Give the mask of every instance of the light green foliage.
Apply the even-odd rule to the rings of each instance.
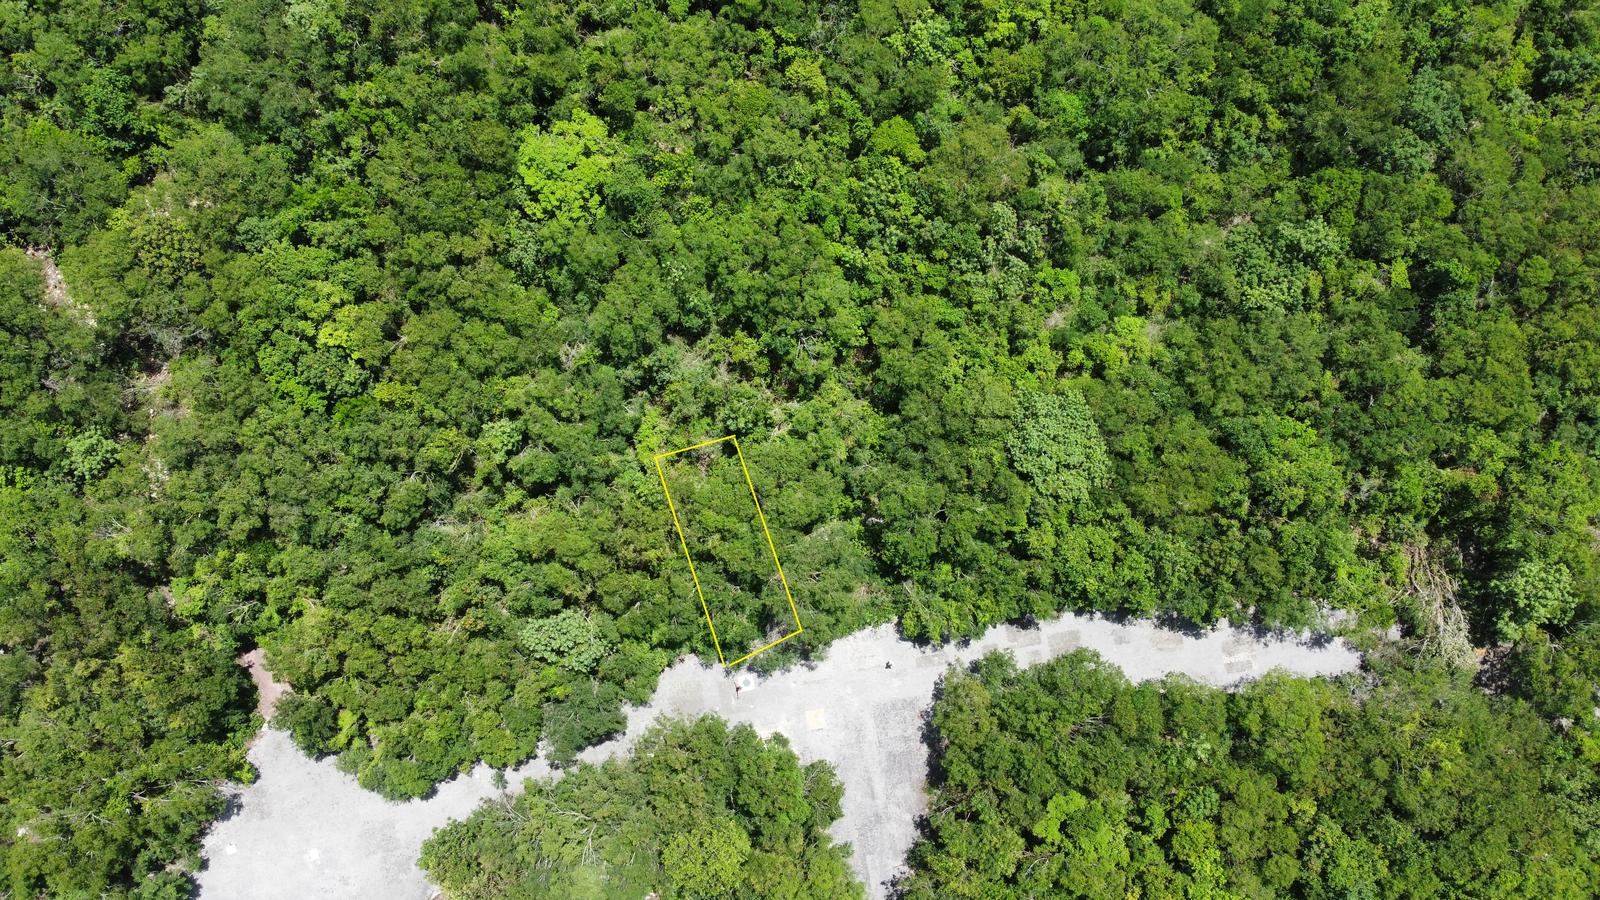
[[[91,429],[65,441],[66,456],[65,465],[68,471],[79,480],[87,481],[101,474],[114,460],[116,453],[116,445],[97,430]]]
[[[1230,255],[1237,270],[1239,301],[1246,309],[1277,310],[1299,306],[1307,299],[1315,300],[1321,292],[1323,281],[1322,271],[1332,267],[1345,251],[1337,233],[1321,220],[1313,219],[1301,224],[1282,225],[1271,236],[1252,225],[1242,226],[1231,231],[1228,236]]]
[[[518,633],[518,641],[524,649],[541,661],[555,663],[578,672],[588,671],[613,649],[592,619],[579,611],[569,609],[552,616],[532,621],[524,625]]]
[[[1032,481],[1038,490],[1052,499],[1078,503],[1089,499],[1092,492],[1104,486],[1109,476],[1109,464],[1105,443],[1081,393],[1068,388],[1059,394],[1032,394],[1024,396],[1019,403],[1012,432],[1005,441],[1013,466]]]
[[[920,164],[926,155],[912,126],[904,119],[897,115],[884,121],[877,126],[867,144],[867,152],[895,156],[912,165]]]
[[[555,122],[547,133],[535,126],[525,131],[517,157],[517,169],[528,192],[523,208],[536,220],[554,219],[561,222],[570,222],[602,213],[602,199],[600,191],[617,159],[614,144],[609,138],[606,123],[584,110],[575,108],[570,119]]]
[[[1517,644],[1506,661],[1512,691],[1557,725],[1569,738],[1566,749],[1585,764],[1584,778],[1580,783],[1593,792],[1600,773],[1600,717],[1594,717],[1595,685],[1600,682],[1600,626],[1590,622],[1576,628],[1558,643],[1542,630],[1536,631]]]
[[[1500,595],[1504,607],[1496,621],[1496,630],[1502,640],[1509,641],[1528,636],[1542,627],[1560,627],[1569,623],[1578,605],[1571,574],[1562,563],[1543,560],[1524,560],[1507,576],[1493,581],[1493,587]]]
[[[1343,479],[1332,451],[1307,424],[1280,416],[1242,421],[1231,429],[1234,442],[1249,468],[1253,496],[1273,515],[1283,517],[1298,515],[1313,518],[1321,516],[1342,501]]]

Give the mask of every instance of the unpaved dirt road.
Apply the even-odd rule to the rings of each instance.
[[[580,756],[596,762],[627,749],[657,717],[715,713],[732,722],[748,722],[762,734],[783,733],[802,761],[829,760],[844,783],[843,817],[833,827],[835,838],[853,845],[853,864],[874,898],[884,896],[915,837],[915,820],[924,812],[928,749],[920,742],[921,714],[930,706],[933,689],[949,664],[969,662],[992,650],[1009,650],[1026,667],[1083,647],[1094,649],[1137,681],[1179,672],[1212,685],[1229,686],[1276,668],[1304,676],[1349,672],[1359,665],[1359,655],[1342,642],[1312,642],[1292,637],[1260,639],[1245,630],[1221,627],[1197,639],[1144,622],[1123,623],[1069,614],[1029,629],[1001,625],[963,647],[921,649],[898,639],[889,626],[866,630],[835,642],[822,662],[763,679],[681,661],[664,673],[650,705],[629,710],[627,733]],[[315,762],[300,754],[281,731],[267,730],[249,752],[260,771],[258,782],[237,792],[238,813],[215,826],[203,844],[208,866],[199,876],[202,898],[373,898],[377,900],[426,900],[434,892],[415,863],[422,843],[436,827],[471,813],[483,800],[499,795],[485,767],[446,783],[428,800],[394,804],[358,787],[353,778],[336,771],[331,760]],[[537,759],[508,776],[514,789],[527,777],[549,776],[549,767]]]

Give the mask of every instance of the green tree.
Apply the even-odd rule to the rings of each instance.
[[[864,889],[850,874],[843,846],[833,843],[826,830],[839,814],[840,786],[828,765],[819,762],[802,768],[783,739],[761,740],[748,725],[732,728],[713,717],[692,721],[669,721],[656,725],[642,737],[630,756],[597,766],[585,764],[554,781],[527,782],[524,794],[506,803],[485,805],[470,817],[439,830],[424,846],[421,865],[451,898],[638,896],[654,891],[677,897],[791,897],[848,898],[864,896]]]
[[[1105,484],[1110,474],[1106,446],[1082,395],[1075,390],[1067,389],[1060,394],[1035,394],[1024,396],[1019,403],[1012,433],[1008,436],[1006,444],[1013,466],[1032,481],[1039,491],[1052,499],[1074,502],[1083,502]]]
[[[227,777],[244,720],[222,690],[173,711],[117,702],[97,679],[154,645],[202,686],[241,684],[231,656],[257,645],[295,690],[282,715],[297,739],[391,796],[413,796],[481,761],[510,767],[549,741],[559,761],[617,731],[673,658],[714,652],[649,460],[652,452],[739,433],[807,632],[753,662],[780,669],[861,626],[897,620],[907,637],[941,641],[1068,608],[1301,625],[1343,608],[1353,629],[1415,620],[1416,573],[1454,589],[1466,634],[1512,639],[1517,693],[1556,730],[1544,737],[1500,713],[1461,712],[1463,730],[1511,721],[1515,754],[1589,755],[1588,631],[1599,605],[1600,306],[1596,300],[1593,22],[1560,4],[1242,6],[1185,0],[1095,8],[1065,4],[447,4],[76,0],[0,6],[0,302],[0,489],[22,506],[0,574],[0,728],[21,716],[62,748],[169,715],[209,717],[173,745],[131,736],[89,763],[58,754],[4,783],[0,811],[54,809],[49,840],[0,840],[18,896],[177,889],[211,790],[122,812],[150,764]],[[1437,757],[1394,759],[1380,742],[1351,752],[1396,772],[1393,803],[1325,787],[1295,754],[1337,765],[1344,706],[1268,696],[1226,729],[1227,702],[1188,703],[1167,752],[1198,767],[1234,760],[1215,782],[1128,801],[1048,774],[1113,766],[1115,754],[1028,766],[1029,809],[986,808],[947,829],[983,851],[952,861],[952,885],[1023,876],[1036,894],[1116,889],[1109,875],[1182,844],[1183,862],[1150,869],[1145,896],[1211,890],[1219,867],[1239,894],[1301,896],[1399,879],[1411,895],[1586,894],[1585,876],[1527,861],[1484,876],[1474,854],[1504,839],[1438,784],[1489,796],[1460,769],[1486,742],[1450,736],[1409,693],[1458,697],[1422,678],[1387,699],[1417,717],[1365,730],[1438,736]],[[740,646],[766,644],[790,618],[736,468],[707,456],[680,472],[720,620]],[[1098,868],[1028,831],[1069,790],[1113,824]],[[814,855],[798,878],[754,844],[745,867],[767,883],[826,884],[842,863]],[[1438,813],[1425,839],[1443,865],[1371,823]],[[1162,701],[1139,692],[1105,715],[1141,735]],[[1321,814],[1337,825],[1320,857],[1291,846]],[[1520,781],[1493,795],[1500,806],[1543,802]],[[573,868],[574,890],[605,891],[597,868]],[[1588,781],[1566,771],[1571,808],[1587,810]],[[100,713],[63,719],[61,697]],[[1389,869],[1356,864],[1377,846]]]
[[[582,109],[575,109],[569,119],[555,122],[547,132],[534,126],[525,131],[517,157],[517,169],[528,192],[523,208],[537,221],[553,219],[559,222],[572,222],[602,213],[601,189],[619,156],[604,122]]]
[[[688,897],[699,898],[725,897],[736,890],[751,849],[750,837],[735,821],[723,820],[706,823],[696,834],[682,833],[673,836],[663,849],[662,859],[667,878]]]
[[[518,635],[519,644],[540,661],[555,663],[578,672],[589,671],[613,649],[603,636],[600,628],[593,619],[577,610],[567,609],[553,616],[533,621],[524,625]]]
[[[1496,630],[1502,640],[1509,641],[1530,635],[1541,627],[1566,625],[1572,618],[1577,602],[1570,572],[1560,563],[1533,559],[1520,561],[1510,574],[1493,582],[1493,587],[1501,595],[1502,611],[1496,621]]]
[[[1589,812],[1586,766],[1552,743],[1550,728],[1519,703],[1486,697],[1457,672],[1378,661],[1375,681],[1328,682],[1275,675],[1231,695],[1178,678],[1135,685],[1090,651],[1079,651],[1023,672],[998,653],[949,674],[932,715],[939,739],[927,831],[911,853],[912,872],[900,884],[908,897],[987,896],[1005,892],[1099,898],[1179,890],[1212,896],[1297,895],[1315,897],[1383,896],[1428,891],[1525,895],[1535,889],[1582,897],[1600,875],[1593,849],[1582,837]]]
[[[8,116],[0,125],[0,161],[8,175],[0,184],[0,228],[29,244],[48,245],[80,241],[109,215],[126,190],[127,178],[114,159],[108,158],[89,138],[67,130],[40,116],[23,121]]]

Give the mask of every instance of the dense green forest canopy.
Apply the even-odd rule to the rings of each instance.
[[[1002,1],[456,2],[441,0],[5,0],[0,9],[0,874],[14,895],[182,892],[220,780],[241,774],[251,702],[233,656],[257,645],[293,691],[278,716],[306,751],[333,754],[369,788],[407,798],[479,760],[505,767],[547,742],[558,761],[621,727],[620,703],[645,698],[671,659],[712,650],[650,466],[652,454],[732,432],[740,435],[807,631],[753,662],[777,668],[862,625],[896,620],[909,637],[939,641],[1066,608],[1301,625],[1343,608],[1380,627],[1399,620],[1422,652],[1461,663],[1486,644],[1513,643],[1510,688],[1589,741],[1596,651],[1600,277],[1600,16],[1592,0]],[[731,570],[726,613],[756,635],[776,626],[756,570]]]
[[[928,832],[911,854],[915,874],[904,883],[906,899],[980,897],[1071,897],[1354,898],[1409,897],[1583,898],[1600,890],[1594,771],[1521,702],[1489,698],[1451,670],[1381,665],[1382,677],[1337,683],[1272,675],[1232,695],[1176,677],[1135,686],[1091,651],[1081,651],[1019,674],[1011,657],[995,654],[947,678],[934,712],[939,747]]]
[[[769,900],[849,900],[866,896],[847,865],[846,848],[833,842],[825,830],[838,817],[843,788],[826,762],[801,766],[781,735],[764,741],[747,724],[731,728],[719,718],[707,717],[690,722],[668,721],[645,733],[628,758],[578,767],[556,782],[530,780],[519,797],[485,805],[467,819],[443,827],[425,844],[421,865],[452,900],[504,900],[658,896],[662,900],[733,898]]]

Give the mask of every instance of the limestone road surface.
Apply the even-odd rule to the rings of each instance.
[[[1277,668],[1303,677],[1344,673],[1358,668],[1360,656],[1344,642],[1289,635],[1260,637],[1248,630],[1222,626],[1197,637],[1164,629],[1148,621],[1120,622],[1070,613],[1033,627],[999,626],[967,644],[924,649],[899,639],[889,626],[867,629],[834,642],[824,660],[762,678],[738,668],[729,673],[687,658],[664,672],[650,704],[629,709],[626,733],[579,755],[592,763],[626,751],[656,718],[714,713],[732,722],[749,723],[762,735],[784,734],[803,763],[823,758],[834,765],[844,785],[843,813],[831,833],[852,845],[854,867],[874,899],[886,896],[915,838],[917,818],[925,812],[929,749],[921,741],[923,719],[937,683],[950,664],[966,664],[993,650],[1008,650],[1026,667],[1083,647],[1093,649],[1137,681],[1179,672],[1205,683],[1229,687]],[[421,845],[435,829],[502,794],[485,766],[443,784],[429,799],[395,804],[361,788],[329,760],[313,761],[299,752],[284,733],[268,729],[249,751],[261,775],[254,784],[235,789],[235,812],[213,827],[202,844],[207,867],[199,874],[200,896],[209,900],[228,898],[372,898],[376,900],[427,900],[436,893],[416,864]],[[525,778],[552,777],[549,766],[538,758],[507,775],[513,792]]]

